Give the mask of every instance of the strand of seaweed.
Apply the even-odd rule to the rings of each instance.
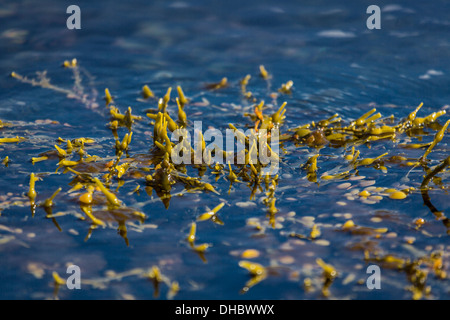
[[[227,166],[209,161],[214,153],[222,152],[226,158],[226,151],[218,149],[207,149],[203,136],[199,135],[200,149],[210,155],[201,164],[190,167],[198,169],[198,177],[188,175],[187,165],[175,165],[171,159],[171,151],[175,146],[168,134],[180,128],[187,128],[189,124],[185,108],[190,102],[181,88],[177,87],[178,96],[175,100],[178,112],[176,121],[168,112],[173,88],[169,87],[165,95],[157,100],[157,111],[145,114],[153,121],[153,147],[147,155],[133,156],[129,154],[129,147],[132,142],[134,122],[142,120],[142,116],[134,115],[130,106],[124,114],[115,106],[109,90],[105,89],[106,106],[110,112],[109,126],[115,139],[115,156],[102,158],[88,153],[90,145],[96,143],[94,139],[82,138],[69,140],[61,138],[50,152],[57,154],[58,168],[72,177],[69,192],[78,197],[80,209],[91,222],[86,241],[97,227],[107,227],[112,221],[118,224],[118,233],[128,243],[126,223],[136,220],[142,222],[147,218],[145,214],[126,205],[116,196],[125,179],[138,179],[138,186],[134,192],[138,192],[142,184],[150,198],[154,190],[168,210],[174,184],[182,184],[187,192],[208,192],[219,193],[214,186],[202,179],[208,170],[216,179],[223,178],[230,182],[229,194],[234,184],[245,183],[251,191],[250,200],[255,199],[257,191],[261,191],[262,202],[265,206],[270,228],[275,228],[277,215],[280,211],[276,206],[276,193],[280,178],[276,175],[263,175],[264,163],[249,161],[251,152],[265,152],[259,143],[253,143],[239,132],[240,125],[229,124],[235,135],[245,146],[245,164]],[[301,167],[307,180],[318,185],[343,180],[358,176],[360,168],[373,168],[387,174],[386,163],[402,164],[413,168],[420,167],[426,174],[419,191],[413,187],[400,190],[382,187],[362,191],[358,196],[364,200],[379,201],[385,197],[401,201],[416,192],[421,192],[424,202],[437,219],[441,219],[449,234],[449,219],[432,204],[429,193],[431,180],[438,186],[443,187],[437,175],[446,171],[449,164],[449,158],[439,162],[433,169],[428,167],[433,161],[426,158],[442,140],[450,122],[440,125],[437,119],[447,113],[443,109],[422,118],[416,115],[423,105],[421,104],[405,118],[394,124],[392,117],[384,118],[373,109],[354,120],[345,121],[336,114],[326,119],[290,128],[281,137],[282,143],[309,148],[313,153]],[[253,104],[253,113],[243,114],[249,119],[253,134],[259,139],[265,138],[270,141],[271,129],[285,127],[286,102],[282,104],[277,111],[267,114],[271,107],[263,101],[259,101],[247,88],[251,77],[248,75],[239,82],[242,96]],[[388,152],[372,158],[361,158],[359,146],[385,140],[395,141],[402,135],[414,136],[416,131],[426,127],[438,130],[430,143],[416,143],[398,144],[401,149],[427,149],[420,158],[408,158],[394,154],[387,158]],[[37,79],[28,79],[13,72],[12,76],[20,81],[59,92],[77,100],[89,107],[94,105],[93,98],[84,93],[77,62],[63,63],[74,72],[75,83],[73,89],[63,89],[51,84],[45,73]],[[37,194],[35,184],[40,177],[31,173],[28,195],[33,216],[37,206],[43,207],[47,215],[56,224],[56,215],[52,214],[53,201],[61,190],[57,189],[51,197],[36,203]],[[272,274],[271,268],[245,260],[238,264],[249,271],[251,278],[242,290],[243,293]],[[330,157],[319,152],[325,146],[345,149],[344,155],[337,157],[342,163],[337,169],[324,172],[319,176],[320,163]],[[419,298],[430,291],[422,286],[424,275],[409,262],[402,269],[408,273],[409,280],[413,285],[413,298]],[[196,244],[197,223],[193,223],[186,239],[188,245],[206,263],[205,252],[212,246],[208,243]],[[329,288],[338,273],[334,267],[318,258],[317,263],[322,269],[324,278],[322,292],[323,296],[329,296]],[[385,228],[373,229],[356,225],[349,219],[341,230],[357,235],[371,235],[375,238],[386,232]],[[215,208],[200,215],[196,222],[211,221],[220,225],[224,223],[218,216],[218,211],[226,204],[222,201]],[[316,242],[322,235],[319,227],[314,224],[308,235],[288,232],[288,236]],[[288,81],[272,96],[292,94],[293,82]],[[207,85],[207,90],[219,90],[230,85],[226,77],[219,82]],[[364,256],[367,261],[372,253],[380,261],[384,261],[376,248],[364,248]],[[145,85],[142,90],[143,99],[153,99],[156,95]],[[260,76],[267,80],[271,77],[262,66]],[[282,160],[283,156],[269,150],[272,158]],[[122,139],[118,138],[121,128],[128,129]],[[416,220],[416,225],[419,229],[424,223]],[[258,225],[257,229],[264,233],[264,228]],[[108,172],[101,176],[102,169]],[[442,264],[436,270],[443,270]],[[113,185],[118,186],[113,193]],[[310,286],[306,280],[305,287]]]

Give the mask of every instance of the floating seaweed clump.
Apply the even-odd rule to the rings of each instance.
[[[61,137],[45,146],[48,150],[30,157],[35,171],[21,173],[29,182],[22,200],[30,205],[32,218],[41,207],[59,230],[58,219],[63,213],[53,213],[59,202],[75,203],[77,208],[76,218],[90,223],[86,242],[96,229],[114,227],[129,247],[128,227],[136,228],[135,221],[144,226],[152,212],[146,212],[145,203],[134,202],[132,196],[144,190],[152,202],[154,192],[168,211],[173,197],[194,194],[217,197],[216,206],[196,216],[196,221],[180,227],[188,227],[187,245],[206,263],[206,257],[217,249],[210,243],[197,244],[197,225],[226,228],[229,207],[237,209],[230,201],[238,197],[239,207],[253,206],[258,217],[247,224],[258,229],[257,238],[265,238],[271,231],[290,241],[299,241],[307,246],[326,246],[333,242],[332,233],[359,239],[358,244],[350,243],[345,248],[360,249],[362,261],[374,261],[406,272],[413,299],[430,296],[431,289],[424,284],[427,277],[419,265],[427,265],[441,281],[447,277],[441,252],[417,260],[405,260],[389,255],[379,256],[374,242],[390,239],[388,228],[359,225],[350,218],[333,230],[323,223],[307,223],[305,229],[299,231],[297,218],[286,210],[290,201],[285,193],[291,186],[284,184],[284,170],[296,171],[298,181],[317,191],[305,193],[317,202],[328,201],[324,194],[331,190],[351,202],[363,205],[403,204],[416,195],[420,195],[434,217],[444,225],[446,232],[450,236],[450,222],[445,213],[434,206],[430,197],[440,192],[448,192],[450,157],[442,159],[430,158],[440,146],[448,155],[448,146],[441,141],[448,136],[449,119],[442,126],[438,120],[447,113],[444,109],[418,118],[422,103],[401,120],[392,116],[384,117],[374,108],[354,119],[346,119],[338,114],[304,123],[293,123],[288,112],[295,109],[285,102],[276,107],[277,97],[288,98],[296,92],[293,81],[286,81],[277,92],[268,92],[275,104],[266,103],[256,91],[249,91],[253,77],[247,74],[236,84],[224,77],[219,82],[207,84],[204,88],[211,94],[226,88],[234,90],[237,85],[240,96],[248,105],[240,123],[224,123],[222,129],[229,129],[234,135],[233,143],[243,146],[237,153],[207,145],[202,131],[192,133],[196,142],[192,147],[186,139],[198,114],[191,112],[196,102],[205,92],[188,99],[180,85],[176,89],[177,97],[172,98],[172,86],[160,97],[145,83],[137,93],[136,100],[146,105],[153,104],[154,108],[142,110],[141,106],[122,108],[119,99],[106,88],[103,109],[99,105],[97,92],[90,83],[90,91],[81,84],[84,76],[92,83],[92,77],[74,59],[63,62],[63,67],[72,72],[74,84],[69,90],[52,84],[46,72],[37,73],[37,78],[29,78],[12,71],[11,76],[21,82],[62,93],[102,115],[104,119],[102,125],[111,131],[111,137],[103,139]],[[326,297],[332,296],[332,286],[345,271],[340,271],[317,256],[313,265],[322,272],[313,279],[309,276],[302,280],[305,291],[311,290],[314,283],[321,283],[321,294]],[[172,298],[180,289],[180,285],[162,275],[158,267],[154,266],[149,270],[140,269],[133,272],[85,283],[93,285],[106,285],[113,279],[121,279],[130,275],[139,275],[153,282],[155,296],[159,295],[160,284],[165,283],[169,287],[167,297]],[[245,293],[272,274],[284,271],[272,263],[266,267],[257,262],[242,260],[236,263],[248,271],[251,277],[240,292]],[[0,147],[7,145],[9,151],[32,138],[11,135],[9,131],[16,124],[0,121]],[[42,168],[50,163],[54,164],[57,173],[67,177],[67,185],[58,186],[50,197],[42,197],[50,191],[46,184],[51,175]],[[391,170],[402,171],[402,186],[386,185],[386,179],[368,181],[360,172],[371,172],[381,178],[389,175]],[[429,217],[416,217],[412,230],[420,233]],[[260,81],[270,82],[272,77],[264,66],[259,66]],[[264,254],[245,251],[244,259],[261,258]],[[411,173],[420,168],[424,176],[416,182]],[[243,199],[241,189],[246,186],[249,190],[249,199]],[[148,140],[142,141],[135,136],[146,130]],[[3,200],[0,210],[13,206],[11,201]],[[187,161],[180,163],[174,160],[175,151]],[[54,272],[54,284],[61,285],[62,278]],[[288,222],[295,231],[279,231]],[[11,161],[8,155],[1,161],[6,167]],[[412,156],[406,156],[404,150],[418,151]],[[130,185],[135,189],[131,192],[121,191]],[[266,155],[270,163],[260,160],[262,154]],[[351,183],[360,181],[362,190]],[[273,141],[279,141],[279,148],[273,148]],[[338,200],[337,205],[345,206],[346,202]],[[300,159],[295,164],[292,169],[292,159]],[[434,137],[429,141],[430,131],[434,132]],[[177,141],[172,138],[181,131]],[[226,182],[228,190],[223,187],[222,181]],[[14,158],[13,164],[22,160]],[[227,159],[221,163],[218,158]]]

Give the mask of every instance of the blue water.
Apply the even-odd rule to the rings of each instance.
[[[134,113],[145,117],[145,109],[156,107],[156,101],[139,102],[141,87],[147,83],[157,96],[163,96],[169,86],[180,85],[194,103],[186,107],[189,120],[201,120],[208,125],[224,130],[229,123],[246,123],[241,112],[250,110],[251,104],[240,96],[239,80],[248,74],[253,75],[248,87],[258,99],[271,101],[269,94],[290,79],[294,82],[293,94],[278,97],[277,104],[287,100],[286,129],[337,114],[352,121],[375,106],[384,116],[405,117],[422,101],[421,116],[443,109],[449,111],[450,97],[450,3],[443,1],[376,2],[381,8],[381,30],[368,30],[366,9],[373,1],[190,1],[76,1],[81,9],[81,30],[68,30],[66,8],[72,1],[5,1],[0,6],[0,121],[13,123],[8,136],[25,136],[29,139],[20,145],[0,145],[0,160],[7,155],[13,160],[9,167],[0,166],[0,196],[20,199],[26,193],[30,172],[51,173],[56,169],[56,160],[32,164],[29,159],[53,148],[56,138],[92,137],[102,144],[91,151],[102,157],[114,155],[114,143],[103,102],[104,88],[109,88],[122,112],[130,105]],[[153,194],[154,201],[145,193],[143,180],[131,181],[122,187],[119,196],[130,206],[136,206],[148,216],[147,223],[159,226],[138,231],[128,226],[129,247],[112,227],[95,229],[90,239],[84,241],[90,224],[77,218],[81,212],[75,200],[65,193],[56,198],[55,212],[69,212],[57,219],[61,232],[39,207],[33,219],[28,206],[11,206],[1,211],[0,225],[22,229],[19,233],[0,229],[1,236],[15,236],[14,240],[0,246],[3,261],[0,265],[0,299],[42,299],[54,297],[53,270],[65,277],[66,263],[80,265],[83,280],[102,278],[109,269],[117,273],[158,265],[165,276],[179,282],[181,289],[175,299],[322,299],[320,291],[306,292],[302,285],[304,277],[320,277],[320,271],[314,261],[317,256],[336,267],[340,275],[330,288],[333,298],[376,299],[382,298],[411,299],[411,293],[403,289],[409,284],[405,274],[388,269],[382,271],[388,280],[380,291],[371,291],[356,281],[367,277],[362,252],[350,248],[359,242],[374,241],[384,252],[414,259],[431,250],[442,250],[447,267],[449,243],[446,229],[423,204],[420,193],[415,193],[403,202],[385,200],[373,206],[357,202],[342,208],[333,204],[344,197],[333,182],[318,186],[307,181],[299,166],[307,160],[309,154],[306,148],[295,150],[285,158],[280,175],[287,174],[280,182],[276,205],[285,221],[281,230],[268,228],[264,237],[254,237],[255,230],[245,224],[249,217],[267,221],[261,193],[251,208],[238,207],[236,203],[249,201],[251,189],[238,184],[228,196],[228,181],[219,180],[220,196],[212,193],[192,194],[172,198],[169,210]],[[21,83],[8,76],[13,71],[32,77],[35,71],[47,70],[52,83],[69,88],[73,82],[71,72],[61,67],[62,61],[76,58],[86,74],[82,74],[86,92],[95,97],[99,107],[93,110],[63,94]],[[148,279],[132,275],[108,283],[103,290],[85,283],[80,290],[60,289],[56,296],[62,299],[122,299],[126,293],[138,299],[153,299],[154,288]],[[240,258],[233,254],[249,248],[258,249],[262,255],[255,262],[274,266],[274,273],[243,296],[238,293],[249,278],[246,271],[238,266]],[[198,224],[198,241],[213,244],[206,254],[207,264],[185,242],[191,221],[223,200],[228,204],[219,212],[225,226],[206,223]],[[357,224],[373,227],[386,227],[398,237],[378,240],[341,233],[326,225],[346,222],[336,214],[350,213]],[[296,211],[296,218],[311,216],[324,225],[322,235],[331,245],[296,244],[281,231],[310,232],[300,221],[287,219],[290,211]],[[408,169],[391,166],[387,176],[372,168],[362,168],[360,173],[383,187],[398,186]],[[66,193],[70,179],[64,174],[49,174],[36,184],[40,199],[48,198],[60,185]],[[146,119],[135,125],[131,153],[147,154],[152,142],[145,131],[154,131]],[[449,280],[438,280],[430,273],[427,283],[432,286],[432,299],[449,299]],[[432,193],[433,205],[449,215],[448,191]],[[368,156],[376,156],[395,146],[390,141],[361,148]],[[439,148],[429,156],[434,165],[449,154],[447,133]],[[218,81],[226,76],[232,85],[222,91],[208,92],[203,88],[206,83]],[[426,217],[425,233],[415,230],[411,224],[416,217]],[[258,66],[263,64],[272,76],[269,84],[258,76]],[[412,186],[419,186],[424,172],[417,170],[411,174]],[[404,236],[416,237],[415,251],[405,245]],[[322,171],[333,169],[333,162],[319,161]],[[327,147],[321,153],[342,155],[343,151]],[[44,271],[40,278],[32,274],[30,264]],[[168,289],[161,283],[159,299],[165,299]],[[140,183],[141,194],[127,195]],[[39,124],[36,120],[55,120],[57,124]],[[342,282],[351,273],[356,279],[348,284]],[[373,216],[383,216],[383,223],[373,223]],[[203,97],[210,102],[210,106],[199,105]],[[415,150],[408,150],[413,158],[421,155]],[[441,180],[448,187],[448,171]],[[292,257],[294,262],[286,263],[286,256]],[[235,111],[233,104],[244,107]]]

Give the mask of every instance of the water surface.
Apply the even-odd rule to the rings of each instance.
[[[229,183],[224,175],[215,183],[210,169],[202,179],[213,184],[219,193],[185,193],[182,185],[175,185],[169,208],[153,193],[150,197],[145,191],[145,179],[126,176],[117,196],[128,206],[140,210],[148,217],[142,225],[137,219],[127,220],[129,246],[117,230],[118,222],[113,219],[108,227],[95,229],[88,240],[90,219],[84,219],[75,195],[68,193],[73,176],[56,171],[58,159],[31,164],[31,158],[53,149],[58,137],[65,139],[87,137],[97,140],[87,149],[91,154],[114,159],[114,138],[108,126],[109,116],[103,97],[105,88],[109,88],[122,114],[131,105],[134,114],[145,117],[133,125],[132,157],[145,157],[153,146],[152,138],[153,128],[145,116],[146,110],[157,106],[157,100],[143,101],[139,92],[145,83],[161,98],[170,87],[181,86],[191,101],[186,107],[189,121],[201,120],[205,125],[225,130],[231,122],[242,128],[252,123],[243,113],[253,111],[253,103],[242,96],[239,82],[247,73],[252,76],[248,88],[257,99],[268,102],[267,115],[287,101],[286,121],[281,131],[338,114],[346,121],[352,121],[374,107],[384,116],[392,116],[397,123],[423,102],[422,117],[436,111],[449,110],[450,6],[446,1],[396,3],[381,1],[382,30],[367,30],[366,25],[368,1],[214,1],[178,2],[156,1],[96,2],[78,1],[82,14],[82,30],[67,30],[66,25],[68,1],[5,1],[0,7],[1,32],[0,37],[0,119],[12,125],[0,130],[2,137],[24,136],[26,140],[17,144],[0,144],[0,160],[8,156],[12,162],[6,167],[0,164],[0,250],[3,258],[0,267],[0,299],[44,299],[58,297],[62,299],[166,299],[169,290],[167,284],[161,284],[157,295],[151,281],[143,275],[153,266],[158,266],[163,274],[181,286],[175,299],[322,299],[322,270],[315,261],[319,257],[336,268],[338,276],[330,287],[330,297],[340,299],[411,299],[412,293],[404,288],[412,284],[406,273],[382,266],[382,290],[368,290],[365,284],[367,266],[378,262],[364,260],[364,249],[413,261],[437,251],[443,255],[444,268],[448,268],[448,226],[425,206],[420,192],[413,192],[401,201],[385,198],[374,204],[367,204],[360,199],[348,200],[344,194],[356,189],[363,190],[373,180],[377,188],[419,188],[425,172],[417,167],[404,179],[411,168],[386,161],[387,174],[370,166],[359,168],[358,179],[310,182],[301,166],[314,154],[329,155],[318,159],[319,173],[330,172],[342,163],[344,148],[325,147],[319,150],[287,142],[281,166],[277,191],[277,227],[270,226],[263,200],[266,192],[260,192],[250,201],[251,189],[245,184],[235,184],[228,195]],[[86,104],[60,93],[19,82],[9,76],[12,71],[30,77],[45,69],[52,83],[64,88],[72,88],[74,80],[71,71],[61,67],[63,61],[76,58],[82,71],[82,86],[93,102]],[[401,135],[397,141],[386,140],[358,147],[364,157],[374,157],[386,153],[418,159],[425,149],[400,149],[398,143],[432,141],[436,129],[426,128],[422,140]],[[227,205],[219,213],[223,226],[208,221],[197,223],[198,242],[212,244],[202,259],[185,241],[191,224],[199,215],[223,201]],[[54,220],[46,218],[46,212],[39,206],[32,218],[26,195],[31,172],[42,175],[42,180],[37,182],[38,201],[43,201],[59,187],[63,190],[55,199],[54,213],[65,213]],[[247,249],[258,249],[260,256],[250,260],[271,267],[270,275],[243,295],[239,293],[250,278],[248,272],[239,266],[240,254]],[[82,272],[82,290],[69,290],[63,286],[54,292],[53,270],[66,279],[66,265],[79,265]],[[446,215],[450,208],[448,198],[449,170],[439,175],[444,190],[435,187],[430,193],[432,204]],[[448,280],[438,279],[424,261],[420,268],[429,272],[426,284],[432,287],[428,299],[449,299]],[[356,235],[339,230],[349,218],[362,227],[389,229],[385,234]],[[449,155],[449,130],[428,158],[432,168]],[[291,238],[290,233],[309,234],[313,223],[320,227],[322,242]],[[291,94],[272,99],[271,94],[290,79],[295,83]],[[219,91],[205,91],[204,84],[218,81],[228,77],[231,86]],[[269,82],[259,77],[259,65],[264,65],[272,76]],[[263,233],[248,225],[256,220],[265,228]],[[426,224],[417,230],[414,224],[416,218],[425,218]],[[177,114],[173,92],[168,111]],[[306,277],[313,280],[312,290],[303,288]],[[337,187],[343,183],[351,183],[348,191]],[[121,139],[127,131],[122,127],[118,132]],[[114,278],[112,274],[125,272],[124,277]],[[441,125],[449,118],[445,115],[438,120]],[[191,167],[189,173],[196,176],[198,171]],[[140,193],[131,193],[139,185]]]

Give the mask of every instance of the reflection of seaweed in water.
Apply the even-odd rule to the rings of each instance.
[[[109,90],[105,89],[105,98],[110,117],[109,126],[115,139],[114,156],[104,157],[87,154],[95,140],[82,138],[69,140],[59,139],[55,149],[34,159],[38,161],[49,161],[58,158],[58,168],[64,169],[63,173],[72,175],[71,190],[78,198],[80,209],[91,222],[86,241],[97,227],[109,227],[111,222],[118,223],[117,232],[129,246],[126,225],[128,221],[145,221],[146,215],[128,206],[116,196],[125,181],[135,180],[138,184],[137,192],[142,183],[151,198],[153,190],[168,210],[175,183],[184,186],[183,192],[211,192],[219,194],[216,187],[202,179],[209,168],[217,180],[222,177],[230,182],[229,195],[234,184],[245,183],[251,191],[250,200],[256,200],[258,190],[263,194],[260,199],[265,208],[270,226],[276,229],[276,218],[280,211],[275,205],[278,200],[275,195],[281,176],[265,174],[266,164],[249,161],[252,152],[269,154],[272,160],[280,161],[282,156],[270,149],[271,130],[285,127],[286,102],[282,104],[276,112],[268,114],[264,111],[270,107],[263,101],[253,106],[253,113],[243,114],[251,120],[249,125],[257,140],[253,142],[238,130],[239,126],[229,125],[238,140],[245,146],[244,151],[245,163],[233,167],[211,162],[212,156],[220,152],[228,159],[227,152],[218,148],[207,150],[203,136],[199,133],[199,148],[203,156],[202,163],[190,166],[198,169],[198,177],[188,175],[188,166],[172,162],[171,154],[176,145],[168,138],[171,132],[188,127],[189,123],[184,107],[190,103],[180,87],[176,88],[179,96],[175,99],[178,109],[177,120],[166,110],[171,100],[171,86],[159,101],[157,113],[147,112],[147,117],[153,120],[153,148],[144,155],[129,155],[129,146],[132,142],[134,123],[143,119],[133,114],[130,106],[123,115],[115,105]],[[282,145],[290,145],[300,148],[309,148],[313,153],[301,168],[306,171],[306,180],[318,184],[358,177],[360,168],[373,168],[387,174],[386,162],[415,168],[420,166],[427,174],[422,183],[420,190],[424,202],[433,214],[449,229],[449,221],[431,202],[428,192],[428,183],[449,166],[450,156],[430,171],[426,165],[431,161],[426,158],[442,139],[448,127],[450,119],[442,127],[436,120],[447,112],[442,110],[421,118],[416,115],[423,104],[421,104],[404,119],[395,124],[392,118],[384,118],[373,109],[352,121],[345,121],[336,114],[329,118],[288,129],[280,138]],[[63,66],[73,71],[74,85],[71,90],[52,85],[45,71],[38,74],[37,78],[30,79],[13,72],[11,76],[22,82],[56,91],[80,102],[90,109],[102,113],[98,108],[96,91],[92,86],[89,94],[82,85],[82,72],[91,81],[92,77],[78,66],[77,60],[65,61]],[[397,141],[404,133],[410,138],[423,136],[422,128],[438,130],[432,143],[420,144],[409,143],[397,145],[406,149],[428,148],[418,160],[395,155],[387,158],[388,152],[369,158],[361,158],[361,145],[370,146],[378,141]],[[242,294],[266,278],[268,269],[251,262],[241,261],[240,265],[250,271],[252,278],[243,289]],[[401,190],[381,187],[380,195],[371,196],[378,201],[387,195],[392,199],[400,200],[417,191],[411,187]],[[329,287],[333,282],[336,270],[319,258],[316,262],[322,267],[324,279],[322,291],[324,296],[329,296]],[[206,263],[205,252],[211,245],[207,243],[195,245],[197,224],[193,223],[187,239],[190,247]],[[373,235],[378,239],[380,234],[385,232],[383,228],[374,229],[353,225],[347,228],[351,235]],[[35,187],[36,178],[32,172],[28,195],[33,216],[35,211],[37,194]],[[197,221],[210,220],[219,224],[223,224],[216,214],[223,206],[223,201],[220,205],[200,216]],[[240,83],[242,97],[253,103],[257,101],[255,96],[246,89],[251,77],[247,75]],[[336,168],[324,172],[319,177],[320,161],[324,162],[330,158],[342,160]],[[47,215],[59,227],[52,212],[52,202],[56,194],[42,203]],[[275,98],[281,94],[292,94],[293,82],[289,81],[270,97]],[[321,154],[320,150],[326,146],[345,150],[340,156]],[[224,77],[220,82],[208,85],[207,89],[216,91],[231,85]],[[309,237],[292,234],[303,239],[314,240],[323,235],[315,224]],[[157,269],[149,273],[157,295],[160,281]],[[154,99],[154,93],[145,85],[142,92],[144,99]],[[260,76],[267,81],[271,79],[264,67],[260,68]],[[365,190],[358,195],[364,201],[372,195]],[[118,132],[122,127],[128,131],[120,140]],[[191,155],[194,160],[196,150],[192,149]],[[263,138],[267,140],[266,144],[259,143]],[[3,139],[0,143],[13,142]],[[112,191],[113,185],[117,185],[116,191]],[[285,156],[290,152],[284,150]]]

